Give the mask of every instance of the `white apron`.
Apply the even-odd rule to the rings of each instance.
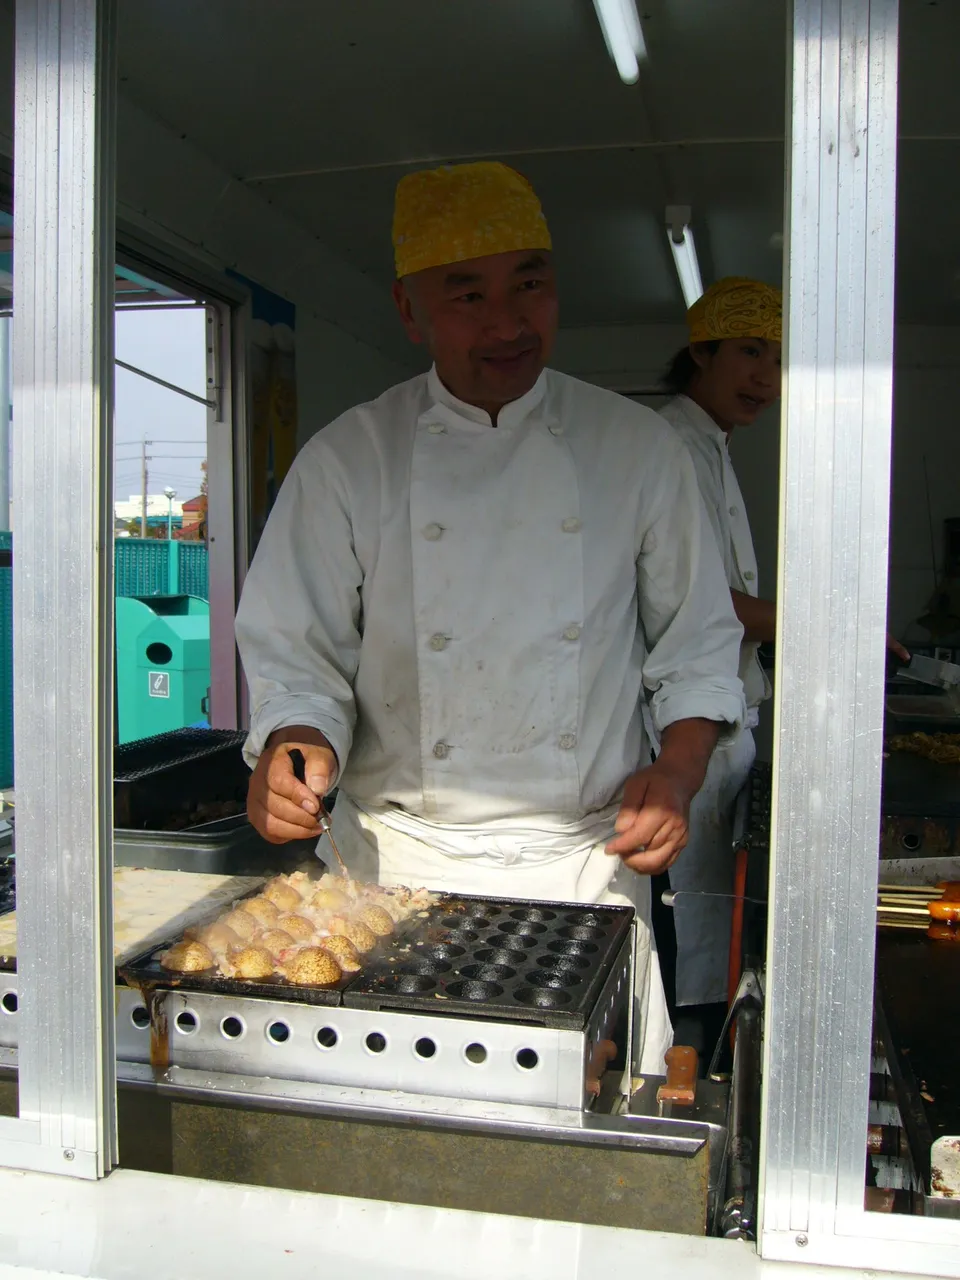
[[[535,861],[509,862],[510,855],[492,851],[484,855],[476,838],[469,838],[468,856],[456,856],[440,850],[355,805],[344,792],[339,793],[333,815],[334,839],[356,878],[390,885],[401,884],[454,893],[600,904],[634,906],[637,917],[633,1061],[640,1074],[664,1074],[663,1056],[672,1043],[672,1032],[650,926],[650,880],[626,869],[618,858],[605,854],[602,841],[581,852],[552,856],[543,853]],[[450,826],[442,828],[446,842],[456,839]],[[322,840],[317,853],[324,853]]]

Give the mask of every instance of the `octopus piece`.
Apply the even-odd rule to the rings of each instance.
[[[345,935],[331,935],[323,940],[321,948],[334,956],[344,973],[354,973],[359,971],[362,966],[361,958],[354,944]]]
[[[394,921],[387,911],[381,906],[375,905],[368,905],[361,908],[357,914],[357,919],[379,938],[391,935],[394,930]]]
[[[263,890],[263,898],[271,902],[281,911],[295,911],[302,903],[302,898],[298,891],[289,884],[280,876],[269,882]]]
[[[208,947],[196,940],[184,940],[174,945],[160,957],[160,963],[165,969],[181,972],[198,972],[212,968],[215,962],[213,955]]]
[[[228,927],[244,942],[249,942],[259,930],[260,926],[255,918],[249,912],[238,909],[234,909],[224,916],[218,923]]]
[[[251,915],[260,927],[273,928],[279,919],[280,912],[277,906],[272,902],[261,896],[257,896],[244,900],[239,905],[239,910]]]
[[[279,959],[282,953],[292,948],[295,944],[294,938],[280,927],[274,929],[266,930],[257,938],[257,947],[267,950],[275,959]]]
[[[233,976],[243,979],[254,980],[269,978],[274,974],[276,966],[274,959],[269,950],[259,946],[248,946],[230,955],[228,964]]]
[[[320,947],[305,947],[296,952],[284,969],[289,981],[298,985],[331,985],[341,978],[341,970],[337,961],[331,953]]]
[[[302,915],[293,913],[283,915],[278,919],[276,927],[283,930],[298,942],[305,942],[310,940],[315,932],[315,925]]]
[[[350,940],[359,952],[364,953],[371,951],[377,945],[377,937],[369,927],[361,921],[340,917],[335,917],[329,921],[328,926],[330,934],[344,936]]]

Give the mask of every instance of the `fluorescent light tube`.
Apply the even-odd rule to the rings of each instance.
[[[704,293],[692,229],[690,225],[691,211],[689,207],[681,206],[669,206],[666,211],[667,235],[687,309],[701,297]]]
[[[639,64],[646,59],[646,48],[639,17],[636,8],[635,0],[594,0],[594,6],[602,30],[609,55],[616,65],[619,74],[624,83],[633,84],[639,79]]]

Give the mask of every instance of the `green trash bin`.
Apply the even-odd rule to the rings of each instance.
[[[121,744],[204,722],[207,716],[210,675],[209,602],[189,595],[116,598],[117,696],[118,740]]]

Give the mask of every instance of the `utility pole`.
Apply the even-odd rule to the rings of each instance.
[[[142,488],[141,538],[147,538],[147,532],[148,475],[148,469],[147,464],[149,460],[146,450],[148,444],[154,443],[143,438],[142,443],[141,472]]]

